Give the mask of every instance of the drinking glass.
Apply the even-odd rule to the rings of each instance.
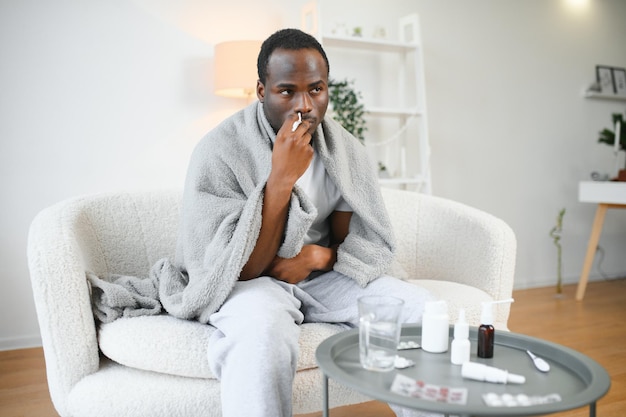
[[[397,346],[399,342],[401,329],[400,316],[404,301],[394,296],[363,296],[358,299],[359,323],[359,349],[361,365],[366,369],[374,371],[385,372],[393,369],[397,353]]]

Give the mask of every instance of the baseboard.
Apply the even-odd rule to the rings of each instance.
[[[532,281],[534,282],[526,282],[520,283],[516,282],[514,285],[514,290],[520,290],[537,288],[548,287],[552,286],[556,287],[556,277],[555,279]],[[589,277],[588,282],[594,282],[617,279],[621,279],[626,277],[626,272],[621,272],[623,273],[614,274],[610,276],[602,276],[595,274],[591,274]],[[579,276],[572,276],[568,277],[563,277],[562,283],[563,285],[578,284]]]
[[[41,336],[37,334],[37,335],[17,337],[4,338],[0,338],[0,351],[12,350],[21,349],[27,348],[38,347],[42,346]]]

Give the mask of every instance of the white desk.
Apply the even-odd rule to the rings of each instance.
[[[626,208],[626,182],[608,182],[587,181],[579,183],[579,201],[598,204],[595,216],[584,262],[576,293],[576,300],[582,300],[583,299],[592,265],[602,229],[605,216],[608,208]]]

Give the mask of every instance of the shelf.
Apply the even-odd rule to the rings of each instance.
[[[384,185],[403,184],[422,184],[427,182],[427,180],[423,178],[419,177],[409,177],[405,178],[398,177],[394,178],[379,178],[379,183]]]
[[[613,94],[601,93],[590,91],[585,91],[584,93],[584,97],[589,98],[601,99],[605,99],[621,101],[626,101],[626,95],[619,95]]]
[[[416,108],[400,108],[378,107],[370,107],[365,109],[365,113],[377,116],[420,116],[424,114]]]
[[[322,36],[322,44],[326,47],[341,47],[357,49],[361,49],[382,52],[406,52],[417,49],[419,46],[418,44],[395,41],[391,41],[382,39],[364,38],[358,37],[327,35]]]
[[[336,79],[351,79],[356,73],[361,81],[359,85],[367,99],[363,109],[372,137],[364,140],[369,156],[376,162],[386,167],[385,178],[379,178],[379,186],[404,189],[431,194],[430,150],[427,123],[427,110],[425,92],[423,45],[417,13],[403,15],[391,13],[397,17],[377,21],[383,31],[377,30],[365,36],[352,36],[344,23],[335,23],[335,29],[324,23],[324,12],[328,13],[329,18],[335,19],[336,0],[310,0],[302,7],[301,20],[303,30],[314,35],[323,46],[332,64],[332,77]],[[342,0],[341,8],[359,10],[364,2],[358,0]],[[396,24],[399,31],[388,37],[376,37],[378,33],[387,33],[386,28]],[[381,11],[387,6],[380,4]]]

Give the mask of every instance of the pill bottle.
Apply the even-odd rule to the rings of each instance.
[[[426,302],[422,320],[421,341],[422,349],[427,352],[436,353],[442,353],[448,351],[449,339],[449,322],[447,304],[444,300]]]

